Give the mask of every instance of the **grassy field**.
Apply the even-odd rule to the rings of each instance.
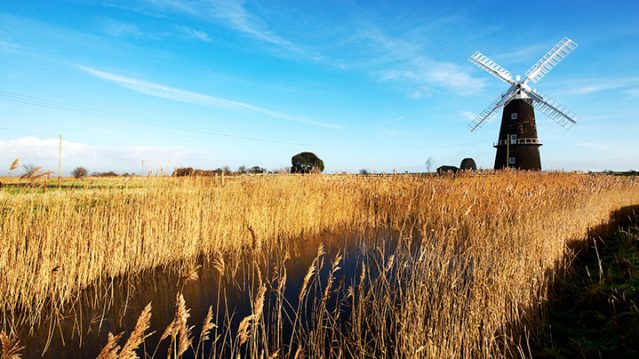
[[[258,276],[249,292],[253,313],[224,336],[232,353],[250,357],[295,356],[302,353],[311,357],[511,357],[528,355],[527,328],[538,319],[551,280],[569,257],[566,242],[586,239],[587,229],[608,220],[609,214],[620,207],[639,203],[639,181],[632,177],[553,173],[506,172],[494,174],[447,177],[403,176],[332,176],[328,175],[239,177],[222,183],[220,179],[192,178],[99,179],[86,179],[75,185],[64,184],[60,190],[35,186],[26,188],[5,185],[0,193],[0,252],[2,328],[10,337],[18,325],[37,325],[47,308],[68,306],[83,288],[105,282],[118,275],[139,273],[157,267],[195,263],[202,254],[218,258],[243,258],[248,253],[287,253],[286,242],[325,232],[352,233],[390,227],[407,240],[392,253],[372,256],[352,283],[342,287],[351,312],[349,318],[340,318],[340,312],[328,309],[326,302],[338,285],[331,274],[323,281],[317,274],[323,266],[338,271],[340,256],[329,258],[320,248],[300,288],[299,301],[302,306],[311,286],[327,293],[313,301],[313,327],[298,325],[299,310],[284,319],[281,310],[283,280]],[[200,338],[189,337],[187,304],[177,298],[176,319],[165,339],[173,342],[174,357],[199,346]],[[117,348],[118,337],[104,339],[106,353],[126,352],[142,346],[152,309],[147,308],[126,344]],[[283,320],[293,322],[293,333],[285,338],[281,330]],[[280,321],[264,320],[276,316]]]

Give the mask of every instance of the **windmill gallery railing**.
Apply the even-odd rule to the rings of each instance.
[[[510,144],[510,145],[525,144],[537,144],[542,145],[542,141],[536,138],[519,138],[517,139],[512,139],[508,140],[502,139],[497,142],[493,142],[493,146],[496,147],[501,145],[505,145]]]

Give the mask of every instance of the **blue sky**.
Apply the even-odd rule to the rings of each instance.
[[[566,131],[539,112],[537,118],[544,169],[622,170],[639,169],[639,120],[639,5],[629,0],[608,5],[601,1],[544,1],[530,2],[482,1],[455,2],[445,1],[231,1],[183,0],[31,1],[5,0],[0,3],[0,165],[1,175],[15,158],[53,170],[57,169],[57,135],[63,134],[63,173],[81,165],[93,170],[140,171],[142,159],[147,169],[171,169],[176,166],[207,168],[247,165],[274,168],[289,166],[291,155],[306,150],[316,152],[326,163],[327,171],[424,171],[428,157],[433,159],[433,167],[445,164],[458,165],[463,157],[474,157],[480,167],[492,168],[499,122],[496,118],[477,133],[470,133],[464,126],[508,87],[469,63],[466,59],[478,49],[515,74],[523,73],[565,35],[580,46],[535,87],[582,117],[578,124]]]

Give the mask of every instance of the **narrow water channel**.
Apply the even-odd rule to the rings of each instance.
[[[264,321],[273,325],[264,325],[279,333],[267,333],[288,340],[295,325],[298,330],[310,327],[315,307],[324,293],[330,293],[326,310],[334,312],[339,311],[342,318],[348,318],[350,309],[346,299],[348,286],[357,286],[364,261],[367,268],[376,268],[368,261],[378,261],[382,265],[395,249],[400,235],[388,230],[379,230],[364,234],[327,233],[317,236],[307,236],[287,241],[286,248],[266,253],[249,253],[224,259],[203,256],[194,263],[187,265],[176,264],[135,275],[113,279],[106,283],[83,290],[73,304],[65,308],[53,308],[47,313],[42,313],[43,320],[35,328],[25,325],[13,329],[24,347],[23,358],[95,358],[107,342],[108,333],[124,333],[122,343],[127,338],[144,308],[150,302],[152,306],[151,327],[146,333],[153,332],[145,341],[138,354],[161,358],[166,356],[168,341],[157,343],[165,329],[173,320],[177,294],[182,293],[190,315],[187,325],[192,326],[192,348],[198,347],[202,322],[211,308],[216,327],[208,334],[209,339],[199,350],[198,357],[228,357],[235,353],[232,348],[237,341],[236,335],[240,321],[251,313],[253,300],[260,283],[265,283],[267,290],[264,306]],[[299,294],[311,266],[317,257],[320,246],[325,252],[315,264],[320,269],[307,289],[308,294],[303,298],[304,302],[299,306]],[[286,277],[279,303],[276,293],[284,277]],[[329,274],[333,277],[330,291],[324,292]],[[331,273],[331,266],[339,254],[338,268]],[[184,358],[194,357],[194,349],[185,353]],[[369,269],[368,276],[376,276],[375,269]],[[278,313],[274,308],[281,305],[282,310]]]

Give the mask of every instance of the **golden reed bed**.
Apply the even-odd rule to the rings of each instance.
[[[567,256],[567,241],[584,239],[588,228],[608,220],[609,214],[620,207],[639,203],[639,181],[634,178],[558,173],[505,172],[491,175],[446,177],[394,176],[382,177],[324,175],[245,177],[222,185],[209,179],[149,179],[147,187],[84,189],[39,193],[0,193],[0,301],[4,331],[11,332],[11,326],[27,322],[35,326],[43,309],[67,304],[80,289],[124,273],[135,273],[159,266],[191,260],[204,253],[233,255],[248,251],[278,251],[287,239],[331,231],[357,232],[387,226],[405,233],[417,232],[422,240],[417,253],[399,249],[388,266],[394,278],[371,279],[369,288],[352,288],[353,311],[347,337],[338,343],[349,348],[321,348],[326,338],[305,339],[301,336],[322,333],[297,333],[298,348],[310,355],[460,357],[511,356],[526,347],[521,338],[525,318],[542,304],[549,280]],[[282,338],[270,340],[265,332],[258,336],[259,325],[254,324],[250,353],[293,353]]]

